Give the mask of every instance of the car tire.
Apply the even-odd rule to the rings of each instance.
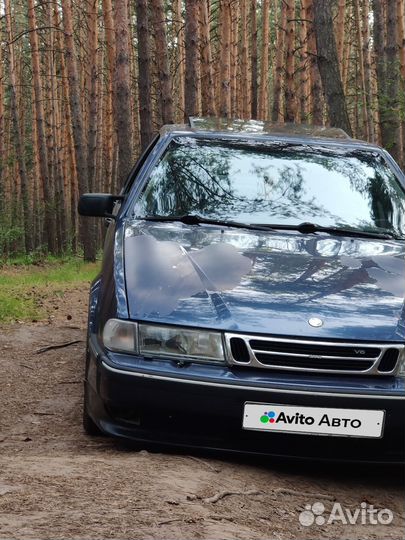
[[[85,396],[83,408],[83,414],[82,421],[84,430],[87,435],[92,436],[103,436],[104,434],[91,418],[87,410],[86,388],[85,390]]]
[[[90,312],[88,313],[87,328],[86,342],[85,363],[84,384],[83,407],[83,411],[82,420],[83,428],[86,434],[92,437],[109,436],[103,432],[92,419],[88,412],[88,384],[87,380],[90,358],[90,349],[89,345],[90,339]]]
[[[88,401],[87,376],[90,356],[89,345],[89,330],[87,331],[86,348],[86,352],[85,373],[84,388],[83,405],[83,409],[82,422],[85,433],[90,436],[94,437],[99,436],[103,436],[103,433],[90,416],[88,412]]]

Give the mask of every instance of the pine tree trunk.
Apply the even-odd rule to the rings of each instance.
[[[401,153],[399,123],[399,75],[398,56],[397,31],[396,0],[387,0],[386,21],[386,46],[385,50],[386,66],[386,74],[385,78],[386,84],[386,95],[385,104],[380,112],[382,138],[382,142],[384,146],[392,155],[397,161],[401,161]]]
[[[109,191],[114,191],[116,180],[113,176],[114,168],[113,164],[114,160],[116,142],[115,123],[115,115],[114,106],[115,102],[114,89],[114,81],[116,54],[115,33],[113,14],[113,10],[111,0],[103,0],[103,16],[105,35],[107,57],[108,69],[108,81],[105,120],[106,148],[105,157],[105,164],[106,186]],[[139,48],[143,45],[140,42]]]
[[[374,16],[373,21],[373,41],[376,71],[377,96],[378,102],[378,111],[380,136],[381,143],[383,139],[382,112],[385,106],[385,91],[386,93],[385,82],[386,71],[385,54],[384,21],[383,12],[381,0],[373,0],[373,12]]]
[[[201,32],[200,42],[201,46],[201,78],[202,116],[215,116],[216,112],[215,103],[215,92],[213,68],[213,64],[210,35],[210,25],[207,0],[201,0],[200,5],[200,14],[201,24],[200,28]]]
[[[315,34],[313,22],[313,0],[303,0],[303,4],[306,15],[308,36],[307,40],[308,44],[310,79],[311,101],[311,109],[312,123],[315,125],[323,125],[323,104],[322,87],[320,75],[317,62],[317,50]]]
[[[362,36],[361,19],[359,0],[353,0],[354,4],[354,8],[356,31],[358,55],[358,64],[360,83],[362,109],[362,113],[364,138],[367,140],[371,139],[368,110],[367,95],[365,72],[365,67],[364,50],[362,40],[363,34]]]
[[[372,78],[371,67],[371,51],[370,28],[370,21],[369,0],[363,0],[362,11],[362,41],[364,64],[365,81],[366,101],[366,106],[368,117],[369,130],[368,134],[370,143],[375,141],[374,127],[373,106]]]
[[[62,157],[62,141],[60,131],[62,123],[58,90],[59,90],[57,65],[60,49],[57,45],[56,34],[60,33],[54,29],[58,27],[54,23],[54,6],[45,3],[44,8],[45,16],[49,26],[47,45],[48,51],[45,52],[49,83],[48,88],[49,99],[47,101],[47,106],[46,115],[49,119],[48,150],[48,154],[50,178],[50,196],[54,203],[54,211],[56,216],[57,238],[57,253],[60,254],[66,250],[68,244],[65,205]]]
[[[347,17],[348,19],[346,27],[346,32],[345,45],[343,51],[343,56],[341,69],[343,86],[345,95],[349,92],[349,80],[351,63],[351,59],[354,47],[353,46],[354,23],[353,7],[351,3],[345,7],[347,7]]]
[[[24,230],[24,248],[26,252],[31,252],[33,248],[32,227],[32,209],[30,203],[30,193],[25,160],[25,154],[22,130],[23,122],[20,122],[17,99],[16,61],[15,60],[12,27],[12,19],[11,4],[10,0],[5,0],[4,6],[8,41],[8,54],[9,68],[10,88],[9,92],[10,106],[10,110],[14,131],[13,135],[19,176],[21,184],[22,208],[22,218]]]
[[[32,226],[33,230],[33,243],[34,247],[43,245],[42,236],[42,226],[40,216],[42,209],[42,199],[39,198],[39,181],[41,174],[39,164],[39,145],[36,126],[36,122],[33,122],[32,131],[32,136],[34,152],[33,161],[33,175],[32,179],[33,191],[32,203],[33,217],[33,222]],[[36,101],[34,88],[32,90],[32,111],[35,111],[35,103]]]
[[[64,152],[59,152],[61,159],[61,180],[64,184],[60,188],[63,193],[63,221],[65,225],[63,243],[65,248],[70,247],[77,253],[77,222],[76,201],[72,202],[72,198],[76,196],[74,192],[74,188],[77,184],[76,169],[74,162],[74,151],[72,143],[71,120],[68,80],[65,59],[62,53],[63,48],[62,33],[60,29],[59,7],[50,5],[49,8],[52,14],[52,24],[57,30],[55,33],[55,43],[56,49],[61,52],[58,56],[60,64],[60,71],[62,79],[62,84],[58,86],[58,94],[60,102],[59,113],[59,124],[57,128],[59,135],[60,146]]]
[[[397,0],[397,22],[398,40],[398,44],[400,65],[400,69],[401,79],[405,82],[405,4],[404,0]]]
[[[351,136],[352,132],[347,111],[342,81],[340,74],[338,56],[333,29],[332,6],[332,0],[313,0],[314,20],[314,27],[316,39],[317,51],[317,60],[327,105],[328,109],[329,119],[332,126],[341,128]]]
[[[269,77],[269,18],[270,4],[269,0],[263,0],[262,5],[262,44],[261,57],[260,76],[259,99],[258,115],[261,120],[268,120],[268,105],[269,97],[268,93]],[[276,80],[275,85],[278,84]]]
[[[98,92],[98,82],[100,67],[98,64],[98,27],[97,22],[98,4],[98,0],[87,0],[87,21],[89,41],[88,42],[88,60],[90,68],[88,110],[88,171],[89,191],[95,191],[96,187],[97,161],[97,128],[98,106],[99,99]]]
[[[64,29],[65,55],[69,86],[70,105],[74,146],[74,151],[77,177],[79,184],[79,194],[88,192],[89,187],[88,176],[87,153],[87,145],[84,135],[80,95],[80,87],[73,34],[72,5],[71,0],[64,0],[62,6]],[[91,223],[87,221],[83,218],[79,220],[80,239],[84,250],[84,259],[88,261],[95,261],[96,255],[95,234],[95,230]]]
[[[141,147],[144,151],[150,143],[153,137],[152,114],[151,91],[151,74],[150,42],[147,7],[147,0],[137,0],[136,6],[137,20],[138,54],[138,85],[140,117],[140,128]]]
[[[250,13],[251,39],[251,115],[252,119],[257,119],[258,95],[258,61],[257,38],[257,15],[256,11],[257,9],[256,0],[251,0],[250,3],[251,9]]]
[[[158,98],[161,105],[162,120],[163,124],[172,124],[174,121],[171,74],[170,74],[166,31],[165,24],[165,16],[163,0],[152,0],[151,5],[151,10],[153,23],[157,70],[157,74],[159,85],[159,93]]]
[[[5,126],[4,103],[4,90],[5,86],[4,77],[3,64],[2,47],[0,47],[0,213],[7,218],[6,212],[8,212],[8,204],[9,202],[7,198],[6,187],[5,162],[6,151],[5,138]]]
[[[273,105],[272,110],[272,118],[273,122],[283,122],[284,118],[282,112],[282,93],[285,64],[285,37],[287,21],[287,4],[283,1],[281,2],[279,24],[277,32],[276,59]]]
[[[241,0],[241,78],[240,76],[241,84],[242,104],[241,117],[247,120],[250,116],[251,104],[251,83],[250,79],[251,71],[251,67],[249,63],[248,36],[249,29],[248,26],[248,4],[247,0]]]
[[[405,96],[405,9],[404,0],[398,0],[397,8],[398,28],[398,43],[399,49],[400,71],[400,88],[402,96]],[[401,132],[402,154],[402,168],[405,168],[405,121],[402,117],[401,124]]]
[[[127,0],[115,0],[114,16],[115,28],[116,55],[115,70],[115,97],[116,125],[118,148],[118,168],[117,179],[119,189],[123,186],[132,167],[132,124],[131,115],[129,53],[129,31],[128,8]]]
[[[177,107],[176,120],[180,123],[184,120],[185,101],[185,35],[182,14],[182,0],[174,0],[174,14],[175,20],[174,22],[175,34],[177,38],[176,55],[176,86],[175,97],[177,94]],[[201,6],[206,5],[207,0],[201,1]]]
[[[102,79],[104,67],[100,60],[102,56],[103,47],[99,47],[99,27],[98,23],[99,7],[99,0],[87,0],[86,4],[87,42],[87,60],[89,65],[87,72],[85,104],[88,119],[87,128],[88,177],[89,183],[89,190],[92,192],[100,192],[99,177],[99,156],[102,146],[99,136],[101,127],[102,105],[100,89],[100,80]],[[100,230],[105,227],[98,219],[94,221],[94,242],[98,248],[101,244],[101,237]]]
[[[185,83],[185,121],[188,122],[189,117],[198,115],[198,85],[197,81],[198,77],[197,65],[198,59],[198,17],[199,5],[198,0],[186,0],[185,33],[186,62]]]
[[[399,56],[401,71],[401,77],[405,82],[405,4],[404,0],[398,0],[397,7],[398,32],[398,40]]]
[[[40,179],[45,191],[46,187],[49,183],[48,158],[46,144],[46,139],[44,123],[44,105],[42,95],[42,86],[40,68],[40,62],[34,3],[32,0],[28,0],[28,22],[31,57],[33,86],[32,99],[32,108],[35,119],[33,130],[33,147],[34,171],[32,204],[33,224],[33,246],[41,245],[42,241],[40,229],[36,230],[37,223],[34,217],[40,213],[38,202],[35,196],[35,183]],[[55,241],[55,223],[49,224],[45,228],[45,232],[48,250],[54,253],[56,250],[56,242],[52,243],[52,237]],[[44,199],[45,213],[45,222],[51,217],[55,215],[53,204],[53,197],[49,200],[45,195]]]
[[[12,185],[10,171],[11,167],[9,162],[5,161],[3,165],[3,174],[5,186],[4,189],[5,199],[5,203],[9,202],[8,209],[9,209],[6,223],[11,226],[12,221],[15,207],[15,205],[10,203],[14,200],[12,194]],[[4,145],[6,150],[6,152],[11,150],[11,140],[12,122],[9,120],[5,126],[4,130],[5,132],[5,141]],[[7,241],[7,248],[8,250],[10,245]]]
[[[308,59],[308,22],[306,19],[306,10],[303,3],[300,10],[300,48],[301,46],[300,55],[300,86],[299,90],[300,108],[300,120],[302,124],[308,122],[309,112],[309,106],[308,108],[310,91],[309,84],[310,76],[309,78]]]
[[[221,82],[220,87],[220,115],[224,118],[229,118],[231,114],[231,96],[230,79],[231,75],[230,68],[231,56],[230,52],[231,46],[231,0],[220,0],[221,20],[221,34],[220,73]]]
[[[286,0],[287,4],[286,9],[287,20],[286,31],[286,79],[285,102],[285,122],[295,122],[297,107],[295,96],[296,92],[295,91],[294,79],[295,69],[294,55],[295,49],[295,0]]]
[[[346,4],[346,0],[338,0],[338,11],[336,29],[337,51],[338,51],[339,65],[342,66],[343,64],[344,40],[345,34],[345,26]]]
[[[241,118],[243,105],[243,96],[241,91],[242,85],[240,76],[241,76],[238,64],[239,50],[238,52],[239,38],[240,3],[242,0],[232,0],[231,10],[230,53],[230,82],[231,104],[231,117],[236,118]]]
[[[136,19],[136,9],[135,2],[129,2],[128,7],[128,18],[130,22],[129,27],[129,48],[130,54],[129,58],[130,84],[130,102],[132,123],[131,128],[133,134],[132,147],[132,151],[133,155],[138,156],[140,151],[140,143],[139,108],[139,102],[137,93],[135,90],[136,87],[134,83],[138,78],[138,70],[136,48],[134,45],[136,42],[136,25],[131,23]]]

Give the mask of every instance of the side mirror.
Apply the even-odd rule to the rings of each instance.
[[[89,193],[81,195],[78,205],[78,211],[81,216],[99,217],[110,218],[116,218],[113,214],[114,205],[117,201],[121,201],[125,198],[119,195],[115,195],[98,193]]]

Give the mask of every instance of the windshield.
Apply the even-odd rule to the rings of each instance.
[[[405,194],[394,174],[377,152],[367,151],[344,152],[320,147],[266,144],[261,142],[221,141],[179,137],[171,142],[165,153],[153,170],[135,207],[135,215],[139,218],[150,216],[178,216],[194,214],[207,218],[235,221],[252,224],[276,224],[295,225],[305,222],[315,222],[319,225],[331,227],[347,227],[364,231],[389,232],[405,236]]]

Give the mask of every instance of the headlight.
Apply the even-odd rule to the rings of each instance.
[[[106,348],[113,351],[124,352],[146,356],[159,356],[167,358],[181,358],[195,361],[224,363],[224,353],[222,337],[221,333],[204,330],[197,330],[179,327],[143,324],[115,319],[109,319],[103,328],[103,343]]]
[[[214,362],[224,362],[224,353],[221,333],[202,330],[195,330],[183,328],[139,324],[139,352],[143,355],[149,355],[171,357],[184,357],[196,360]]]
[[[137,325],[131,322],[115,319],[109,319],[104,327],[103,334],[103,342],[106,348],[113,351],[136,353],[136,339]]]

